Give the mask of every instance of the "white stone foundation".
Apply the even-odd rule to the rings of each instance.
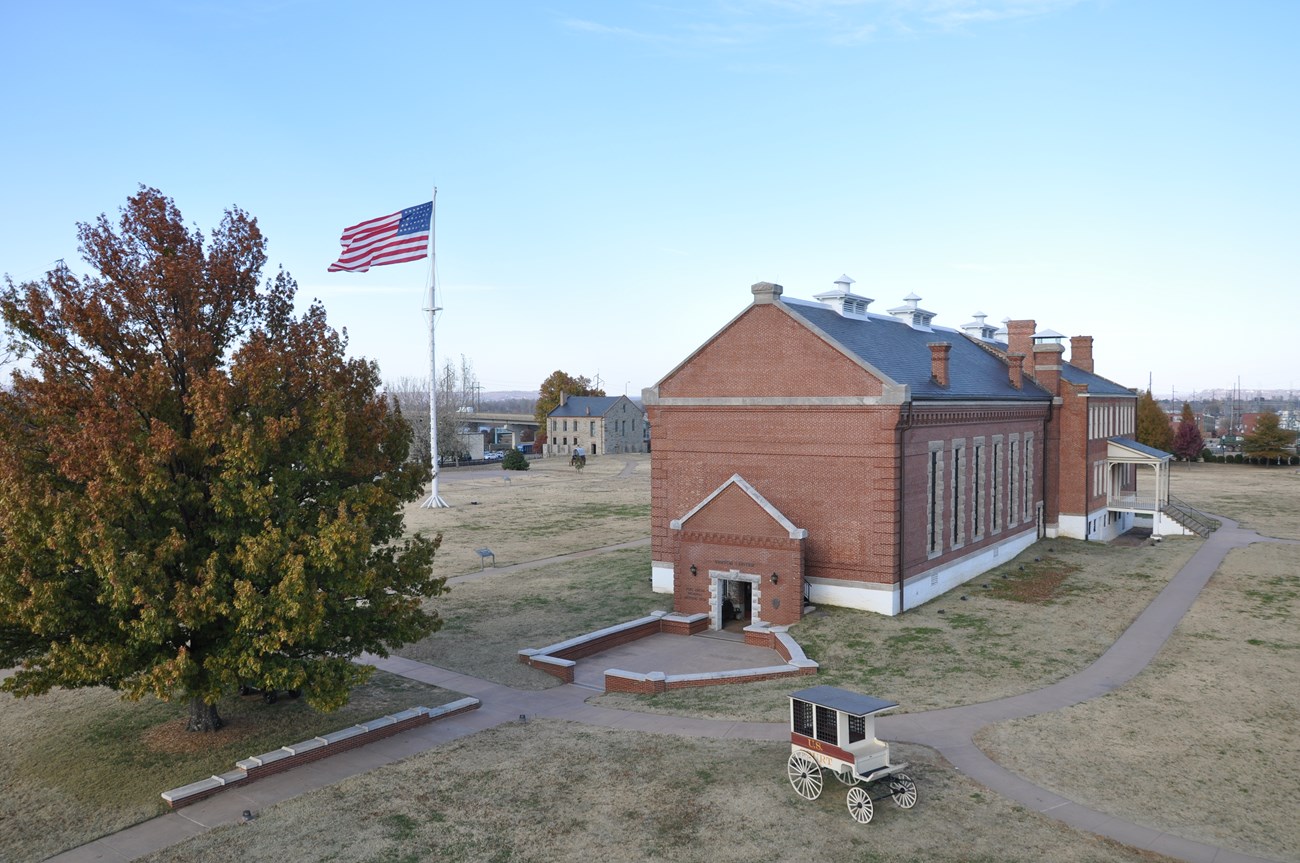
[[[923,604],[1012,559],[1037,541],[1036,531],[1026,531],[1008,538],[994,546],[984,548],[954,561],[943,567],[912,578],[906,584],[900,600],[900,593],[895,586],[858,584],[842,581],[830,582],[809,580],[809,597],[812,604],[844,607],[869,611],[888,616],[894,616]]]
[[[944,567],[910,579],[904,587],[904,610],[909,610],[941,595],[1012,559],[1037,541],[1036,531],[1027,531],[1008,538],[994,546],[985,548],[954,561]]]

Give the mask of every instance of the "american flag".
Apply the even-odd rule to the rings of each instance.
[[[431,225],[432,201],[390,215],[368,220],[346,228],[340,239],[343,249],[338,260],[329,266],[328,271],[367,272],[371,267],[413,261],[426,257]]]

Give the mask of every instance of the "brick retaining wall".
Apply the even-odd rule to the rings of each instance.
[[[750,682],[817,673],[819,666],[815,661],[808,660],[799,644],[789,635],[785,626],[770,627],[765,622],[745,627],[744,638],[747,645],[772,649],[787,661],[785,665],[696,674],[669,675],[664,672],[637,673],[607,668],[604,678],[605,691],[637,694],[654,694],[676,689]],[[526,649],[518,651],[518,660],[571,684],[574,679],[575,660],[658,633],[693,635],[708,628],[708,616],[703,614],[686,615],[655,612],[650,616],[600,630],[540,649]]]
[[[518,661],[557,677],[568,684],[573,682],[575,661],[655,634],[691,635],[708,628],[708,615],[681,615],[657,611],[648,616],[589,633],[539,649],[523,649],[518,652]]]
[[[161,796],[171,809],[175,809],[203,800],[231,786],[240,785],[361,746],[424,725],[478,708],[481,702],[474,698],[463,698],[437,708],[417,707],[307,740],[236,762],[236,770],[163,792]]]

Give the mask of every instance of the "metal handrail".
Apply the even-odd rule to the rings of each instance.
[[[1162,511],[1169,515],[1177,521],[1202,536],[1206,536],[1220,526],[1221,522],[1200,511],[1186,502],[1172,495],[1169,495],[1168,502]]]

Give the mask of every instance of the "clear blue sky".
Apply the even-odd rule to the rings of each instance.
[[[748,304],[753,281],[780,282],[789,296],[809,298],[846,272],[882,312],[914,291],[942,325],[961,326],[977,310],[1095,339],[1097,371],[1131,387],[1152,377],[1157,395],[1215,387],[1300,388],[1300,149],[1300,3],[1127,0],[540,0],[536,2],[65,2],[7,3],[0,80],[6,131],[0,139],[0,270],[19,280],[37,278],[59,257],[78,262],[74,223],[117,210],[140,183],[159,187],[205,232],[234,204],[256,216],[269,238],[270,268],[283,264],[350,334],[353,353],[377,359],[386,379],[428,374],[427,331],[420,312],[427,268],[420,262],[360,274],[328,273],[343,226],[428,200],[438,186],[439,357],[469,358],[486,390],[534,389],[552,369],[601,377],[608,392],[634,394],[657,380]]]

